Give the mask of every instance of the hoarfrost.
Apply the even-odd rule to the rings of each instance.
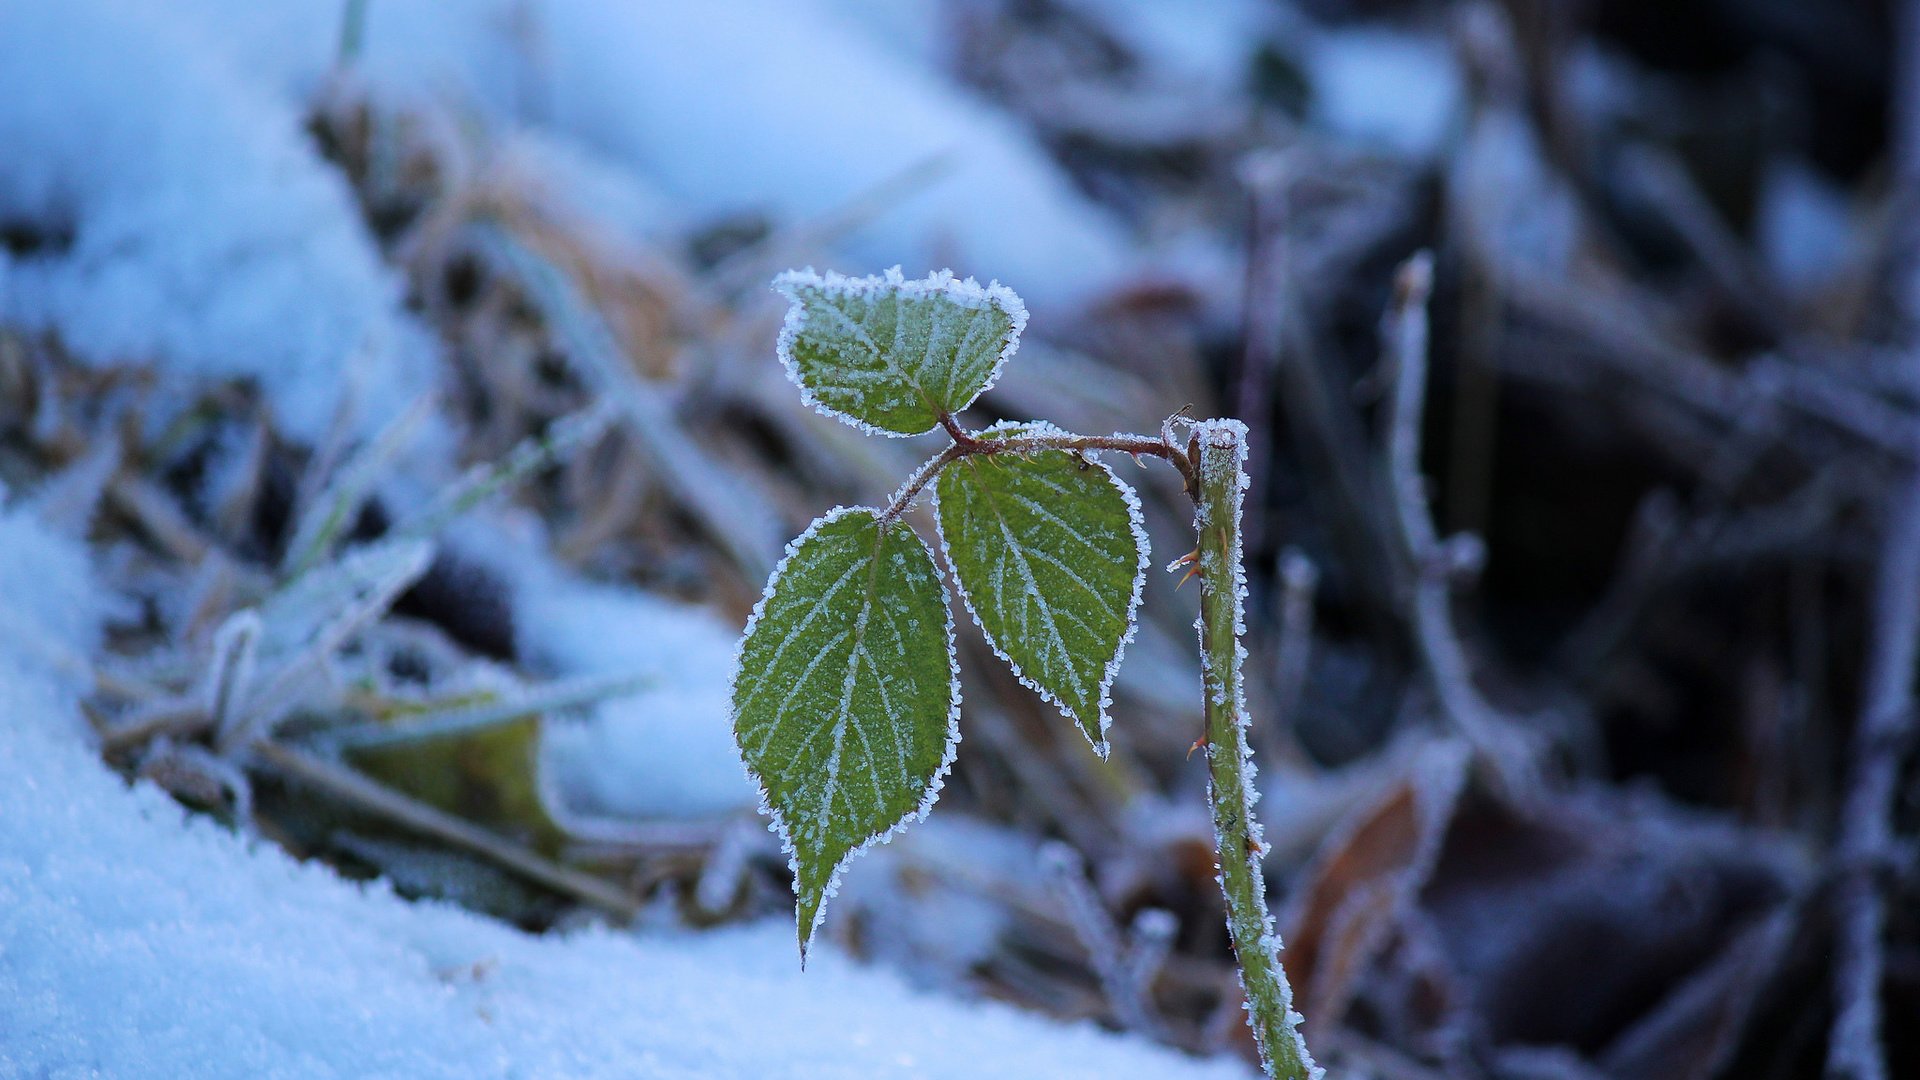
[[[1138,633],[1138,613],[1151,556],[1141,503],[1136,492],[1100,461],[1098,452],[1086,452],[1082,456],[1112,484],[1125,502],[1129,531],[1137,555],[1129,595],[1124,606],[1124,627],[1110,656],[1104,657],[1097,685],[1096,724],[1094,730],[1083,730],[1096,754],[1104,760],[1111,751],[1107,735],[1111,725],[1112,690],[1128,646]],[[1020,683],[1057,707],[1070,719],[1077,719],[1060,695],[1025,671],[986,626],[967,583],[956,569],[953,577],[967,611],[994,654],[1007,664]],[[1068,433],[1048,423],[1002,421],[979,433],[982,438],[1015,431],[1036,437],[1064,436]],[[949,568],[957,567],[940,510],[940,487],[933,485],[934,516],[941,526],[936,532],[942,557]],[[1030,574],[1024,587],[1033,600],[1033,606],[1044,611],[1046,604],[1032,584]],[[1023,557],[1017,545],[1007,544],[1009,556]],[[994,593],[1000,592],[996,579]]]
[[[873,508],[838,506],[819,518],[787,545],[744,629],[735,656],[729,695],[731,723],[743,768],[760,793],[760,811],[770,819],[794,875],[799,906],[804,911],[806,899],[799,840],[826,841],[824,816],[829,812],[838,782],[841,745],[837,742],[826,764],[827,796],[821,802],[822,820],[810,827],[806,822],[792,820],[774,804],[772,787],[750,764],[752,753],[742,740],[739,691],[749,642],[776,597],[776,590],[797,555],[826,529],[845,518],[861,515],[873,518],[882,530],[896,527],[881,523],[882,512]],[[934,579],[942,612],[948,677],[948,709],[941,754],[916,805],[896,820],[848,847],[825,874],[819,898],[809,919],[804,914],[798,930],[803,967],[830,901],[837,895],[841,878],[852,860],[927,816],[938,797],[958,751],[961,687],[952,613],[945,586]],[[932,566],[932,554],[911,530],[905,530]],[[848,693],[858,665],[850,662]],[[825,596],[816,598],[816,612],[823,608]],[[882,800],[876,775],[876,799]],[[843,723],[836,738],[844,737]],[[848,707],[843,694],[842,708]]]
[[[898,265],[880,275],[850,277],[830,271],[822,274],[810,269],[783,272],[774,279],[773,288],[791,302],[775,347],[784,369],[808,406],[866,433],[897,437],[915,436],[938,425],[937,417],[927,417],[926,426],[914,431],[884,427],[822,400],[822,392],[865,409],[867,389],[857,385],[857,379],[869,377],[896,398],[903,394],[923,403],[929,396],[926,384],[938,380],[951,399],[940,402],[948,413],[959,413],[994,385],[1006,363],[1016,351],[1029,316],[1018,294],[994,280],[983,287],[974,278],[957,279],[950,270],[940,270],[923,279],[907,280]],[[887,347],[866,338],[865,327],[843,315],[850,333],[866,345],[884,370],[874,374],[845,367],[811,373],[813,385],[795,353],[796,346],[809,327],[809,312],[802,291],[816,292],[828,308],[838,299],[872,305],[889,296],[903,302],[935,297],[971,311],[991,309],[1003,313],[1010,325],[1003,344],[983,371],[961,369],[967,358],[961,355],[979,320],[951,343],[956,354],[946,373],[928,371],[943,329],[951,336],[955,328],[944,326],[937,311],[929,315],[925,353],[918,365],[909,369],[901,356],[904,319],[897,307],[894,313],[894,341]],[[900,386],[884,385],[889,378]]]

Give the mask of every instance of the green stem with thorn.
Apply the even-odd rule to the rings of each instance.
[[[1209,787],[1219,874],[1230,936],[1239,965],[1248,1016],[1264,1066],[1270,1076],[1309,1080],[1319,1074],[1296,1026],[1301,1018],[1292,1010],[1292,994],[1278,957],[1281,944],[1266,905],[1262,858],[1265,849],[1253,804],[1257,801],[1241,679],[1244,575],[1241,560],[1241,505],[1245,483],[1246,430],[1238,421],[1213,420],[1196,423],[1188,456],[1194,467],[1198,566],[1201,589],[1199,628],[1202,657]]]

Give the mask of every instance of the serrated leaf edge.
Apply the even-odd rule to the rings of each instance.
[[[919,804],[886,829],[873,835],[843,855],[829,875],[811,925],[801,934],[800,948],[802,968],[844,872],[853,859],[927,817],[944,786],[944,781],[956,758],[961,736],[959,726],[961,687],[954,619],[948,590],[943,586],[940,593],[945,622],[950,678],[950,703],[944,753]],[[759,812],[770,819],[768,829],[779,837],[796,885],[796,920],[800,903],[797,888],[800,872],[797,849],[783,816],[771,803],[769,790],[751,768],[739,736],[739,718],[735,704],[745,645],[769,605],[775,583],[803,544],[828,525],[845,516],[861,513],[880,518],[882,510],[865,506],[837,506],[813,521],[806,529],[787,544],[737,642],[728,687],[729,724],[741,766],[759,794]],[[910,533],[933,558],[924,540],[909,527]]]
[[[1092,451],[1082,454],[1090,463],[1099,468],[1120,493],[1127,506],[1130,530],[1136,541],[1137,559],[1131,594],[1128,602],[1126,627],[1112,657],[1106,662],[1099,685],[1098,714],[1098,739],[1088,738],[1098,758],[1107,759],[1112,749],[1108,735],[1111,725],[1112,688],[1127,648],[1138,632],[1138,614],[1150,560],[1150,543],[1144,527],[1144,514],[1137,493]],[[1084,736],[1084,727],[1060,698],[1025,673],[987,630],[956,567],[941,521],[939,506],[939,484],[930,484],[933,515],[942,557],[967,612],[994,654],[1007,664],[1018,681],[1060,711]],[[1063,436],[1069,433],[1045,421],[1001,421],[977,433],[980,438],[1015,429],[1037,436]]]
[[[831,271],[817,272],[811,267],[783,272],[773,279],[772,288],[790,302],[776,342],[776,353],[789,379],[799,390],[803,403],[823,415],[842,421],[865,433],[906,439],[933,430],[932,426],[920,432],[899,432],[885,429],[823,403],[803,380],[793,353],[793,344],[806,325],[806,308],[796,295],[797,288],[810,285],[831,293],[860,296],[893,291],[910,296],[942,294],[966,307],[999,306],[1012,320],[1008,339],[978,391],[966,402],[957,405],[951,410],[957,414],[992,387],[1017,349],[1029,315],[1017,293],[994,279],[983,287],[972,277],[957,279],[950,269],[939,270],[922,279],[906,280],[898,264],[879,275],[852,277]]]

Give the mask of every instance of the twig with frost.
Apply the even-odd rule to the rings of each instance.
[[[263,624],[256,610],[244,608],[223,622],[214,638],[212,659],[206,680],[205,705],[207,719],[215,733],[216,745],[226,749],[245,737],[246,727],[242,721],[245,696],[252,688],[258,644],[262,634]]]
[[[97,509],[105,494],[107,485],[122,464],[123,448],[119,433],[110,429],[85,455],[53,476],[34,493],[29,503],[35,513],[50,526],[71,535],[84,537]]]
[[[1836,887],[1837,937],[1834,976],[1835,1009],[1828,1060],[1828,1075],[1839,1080],[1885,1080],[1889,1075],[1882,1045],[1881,988],[1885,970],[1886,896],[1888,871],[1900,864],[1892,823],[1902,762],[1915,736],[1913,680],[1920,655],[1920,517],[1920,469],[1909,469],[1887,515],[1873,605],[1873,620],[1859,718],[1853,736],[1836,856],[1842,874]]]
[[[165,737],[152,742],[141,757],[137,774],[158,784],[169,792],[209,806],[219,804],[231,796],[233,819],[244,826],[251,821],[253,800],[251,783],[245,772],[230,759],[213,753],[198,744],[173,742]]]
[[[522,440],[500,459],[473,467],[416,513],[406,517],[392,532],[399,537],[429,538],[486,501],[526,480],[539,470],[566,458],[574,449],[591,442],[607,429],[616,412],[610,401],[604,400],[554,422],[546,433]]]
[[[715,916],[723,914],[732,906],[748,871],[751,857],[757,853],[766,834],[754,821],[743,819],[734,822],[723,831],[704,863],[694,889],[693,898],[698,909]]]
[[[1843,875],[1836,889],[1838,953],[1834,974],[1835,1012],[1829,1043],[1828,1074],[1841,1080],[1884,1080],[1889,1074],[1882,1039],[1881,988],[1885,971],[1884,941],[1887,925],[1884,875],[1898,863],[1899,846],[1892,827],[1901,763],[1917,733],[1913,684],[1920,653],[1920,493],[1920,467],[1910,467],[1886,520],[1859,722],[1853,735],[1846,796],[1841,813],[1838,854]],[[1920,3],[1907,0],[1897,15],[1905,31],[1898,57],[1897,176],[1909,199],[1920,189],[1920,43],[1910,33],[1920,27]],[[1908,259],[1899,281],[1908,332],[1920,332],[1920,267]],[[1905,436],[1920,459],[1920,425],[1909,425]],[[1910,361],[1901,372],[1912,386],[1920,383],[1920,367]],[[1914,240],[1910,222],[1902,239]]]
[[[1281,553],[1278,576],[1281,583],[1279,640],[1274,659],[1273,700],[1272,716],[1266,727],[1273,737],[1267,742],[1269,747],[1279,744],[1280,737],[1297,718],[1297,710],[1304,696],[1312,658],[1315,627],[1315,596],[1319,581],[1319,568],[1303,553],[1291,546]]]
[[[583,676],[518,690],[484,702],[451,707],[431,708],[399,718],[364,722],[332,728],[325,735],[328,744],[343,749],[365,749],[393,746],[474,733],[532,716],[580,708],[639,691],[652,680],[645,674]]]
[[[280,571],[284,578],[296,578],[319,562],[353,522],[378,480],[390,470],[435,405],[431,395],[423,396],[394,418],[367,444],[345,458],[305,506],[296,523]]]
[[[1420,444],[1428,367],[1428,302],[1434,270],[1431,255],[1423,250],[1403,264],[1396,279],[1394,299],[1382,329],[1393,384],[1388,417],[1386,457],[1392,509],[1411,574],[1407,604],[1414,642],[1434,693],[1446,718],[1481,752],[1504,782],[1525,784],[1535,768],[1533,741],[1517,722],[1486,700],[1475,685],[1471,665],[1452,618],[1451,582],[1460,574],[1477,572],[1484,553],[1477,538],[1464,534],[1443,541],[1435,531],[1420,461]]]
[[[1063,843],[1048,843],[1040,853],[1042,867],[1088,957],[1116,1019],[1127,1029],[1139,1031],[1164,1041],[1165,1027],[1152,1004],[1149,979],[1157,972],[1157,963],[1136,963],[1131,941],[1124,941],[1119,928],[1086,879],[1086,866],[1078,851]]]
[[[186,516],[170,496],[146,479],[123,473],[112,480],[107,489],[112,502],[136,521],[143,531],[170,555],[183,563],[196,564],[216,550],[214,545]]]

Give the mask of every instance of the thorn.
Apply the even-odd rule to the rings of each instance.
[[[1166,567],[1169,574],[1181,567],[1187,567],[1187,571],[1176,585],[1176,591],[1198,572],[1199,568],[1200,550],[1197,548],[1173,561]]]
[[[1200,737],[1191,744],[1187,752],[1186,759],[1190,761],[1194,752],[1209,745],[1208,737],[1203,733]]]

